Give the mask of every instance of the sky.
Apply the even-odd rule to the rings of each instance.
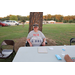
[[[30,12],[0,12],[0,17],[5,17],[9,15],[16,15],[25,16],[29,16],[30,14]],[[52,15],[59,15],[68,16],[69,15],[70,16],[75,15],[75,12],[43,12],[43,15],[51,14]]]

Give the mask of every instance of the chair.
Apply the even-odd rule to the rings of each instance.
[[[25,46],[30,46],[28,42],[29,41],[26,41]],[[47,44],[47,41],[45,41],[45,44]],[[42,45],[43,44],[39,45],[42,46]]]
[[[28,42],[29,41],[26,41],[25,46],[30,46]]]
[[[14,51],[16,53],[14,49],[14,44],[15,44],[13,40],[5,40],[1,43],[0,50],[0,59],[5,59],[11,56],[12,55],[13,55]],[[6,45],[7,47],[7,44],[9,48],[9,45],[13,47],[13,49],[5,49],[4,45],[5,46]],[[13,58],[13,56],[11,57]],[[12,59],[11,58],[11,60],[12,60]]]
[[[70,46],[71,44],[71,43],[75,43],[75,38],[71,38],[70,41]]]

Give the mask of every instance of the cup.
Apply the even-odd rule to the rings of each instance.
[[[62,55],[65,56],[66,54],[66,45],[64,45],[62,49]]]
[[[67,50],[66,49],[66,45],[64,45],[63,49]]]

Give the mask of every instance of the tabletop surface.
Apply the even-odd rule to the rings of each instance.
[[[42,46],[41,49],[44,48],[48,49],[47,50],[47,53],[39,53],[38,50],[39,47],[20,47],[15,56],[13,60],[13,62],[65,62],[63,53],[66,54],[67,54],[71,57],[75,57],[75,46],[70,45],[68,46]],[[55,56],[56,54],[60,56],[62,59],[63,60],[58,60]],[[61,50],[64,49],[65,49],[65,51]]]

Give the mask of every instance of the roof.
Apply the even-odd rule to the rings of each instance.
[[[52,20],[50,21],[47,22],[57,22]]]

